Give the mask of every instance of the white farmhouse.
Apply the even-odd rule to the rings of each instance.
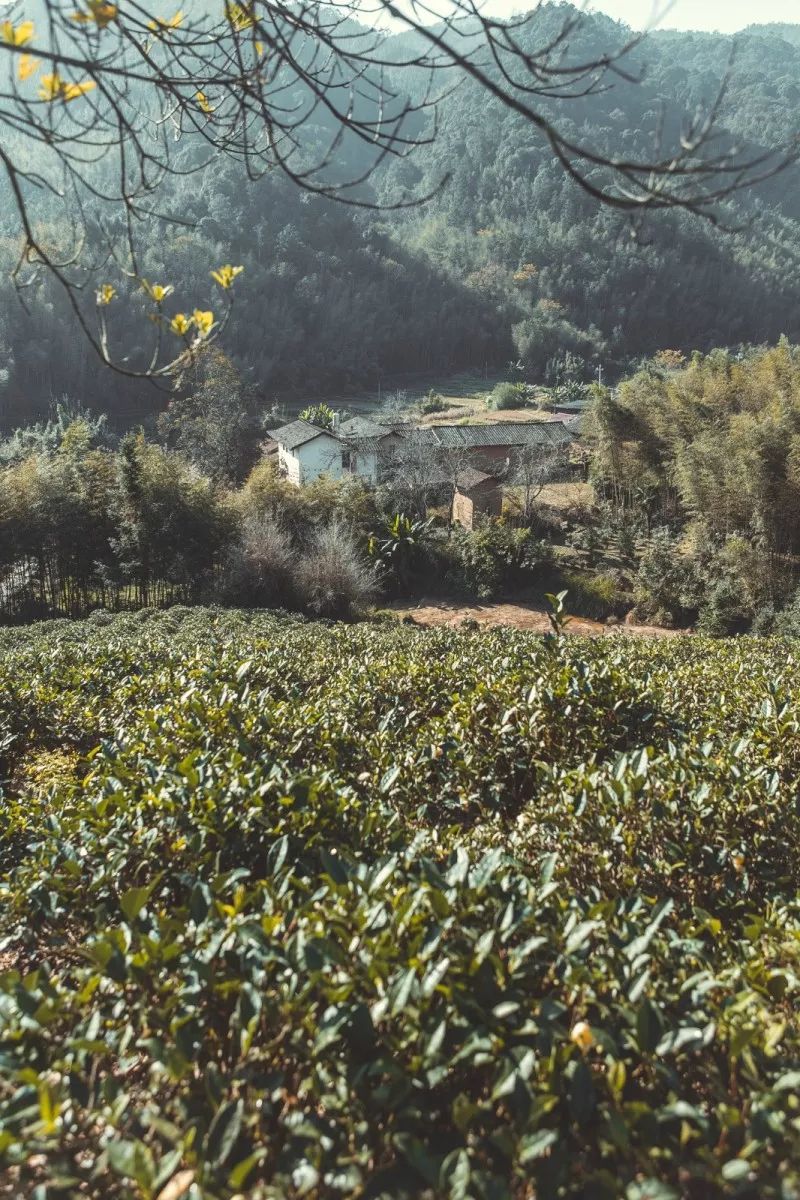
[[[279,468],[289,481],[297,486],[307,485],[322,475],[339,480],[347,470],[349,453],[342,441],[331,432],[299,419],[278,429],[268,431],[268,435],[277,443]]]

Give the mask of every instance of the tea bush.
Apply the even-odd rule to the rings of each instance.
[[[780,640],[552,641],[512,631],[425,630],[386,623],[346,627],[257,612],[175,609],[75,622],[63,621],[0,633],[2,915],[0,937],[0,1193],[101,1200],[275,1200],[279,1197],[614,1198],[793,1198],[800,1194],[800,904],[798,655],[794,643]]]

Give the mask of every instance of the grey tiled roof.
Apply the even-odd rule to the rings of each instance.
[[[323,435],[335,437],[329,430],[321,429],[306,421],[299,419],[275,430],[267,430],[268,436],[282,445],[289,450],[293,450],[313,440],[317,437]]]
[[[340,436],[345,437],[349,440],[366,437],[375,438],[381,438],[393,432],[391,427],[362,416],[356,416],[345,421],[338,427],[337,432]]]
[[[440,447],[442,444],[432,427],[426,426],[420,427],[408,427],[402,431],[403,440],[411,441],[417,445],[425,446]]]
[[[468,466],[459,475],[456,482],[461,491],[469,491],[487,481],[494,480],[494,476]]]
[[[386,450],[385,441],[385,437],[379,436],[370,437],[366,436],[352,437],[348,435],[344,435],[347,445],[358,453],[379,453]]]
[[[516,446],[531,445],[554,446],[563,445],[571,440],[570,433],[561,422],[498,422],[484,425],[435,425],[430,427],[442,447],[448,449],[476,449],[493,446]]]

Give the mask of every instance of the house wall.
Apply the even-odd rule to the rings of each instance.
[[[503,493],[502,488],[492,481],[474,488],[471,492],[463,492],[459,489],[455,490],[452,508],[452,520],[470,531],[474,526],[475,518],[480,514],[492,517],[500,516],[502,512]]]
[[[453,496],[452,517],[453,522],[459,524],[465,529],[470,530],[473,528],[474,508],[473,502],[470,496],[456,489]]]
[[[279,469],[285,476],[287,480],[296,486],[300,486],[301,480],[300,461],[296,454],[279,445],[278,450]]]
[[[378,480],[378,463],[376,453],[353,453],[351,470],[354,475],[368,483],[373,484],[377,484]]]
[[[479,469],[485,469],[489,470],[505,464],[513,454],[514,448],[509,445],[494,445],[482,447],[476,447],[470,450],[467,457],[472,464]]]
[[[475,496],[473,500],[475,511],[493,517],[498,517],[502,514],[503,496],[503,491],[501,487],[495,486]]]
[[[327,435],[322,435],[292,451],[279,446],[279,465],[284,472],[288,481],[297,486],[307,485],[323,474],[335,479],[340,479],[343,475],[342,459],[343,445],[336,439]]]

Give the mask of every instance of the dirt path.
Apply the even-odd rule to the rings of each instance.
[[[400,618],[408,616],[422,626],[456,626],[467,620],[473,620],[488,627],[506,626],[538,633],[548,633],[550,628],[545,609],[532,605],[503,603],[469,606],[459,606],[443,602],[428,602],[424,600],[416,604],[393,603],[387,606]],[[682,636],[685,631],[669,630],[654,626],[630,624],[608,625],[587,618],[573,617],[566,628],[569,634],[585,636],[636,636],[669,637]]]

